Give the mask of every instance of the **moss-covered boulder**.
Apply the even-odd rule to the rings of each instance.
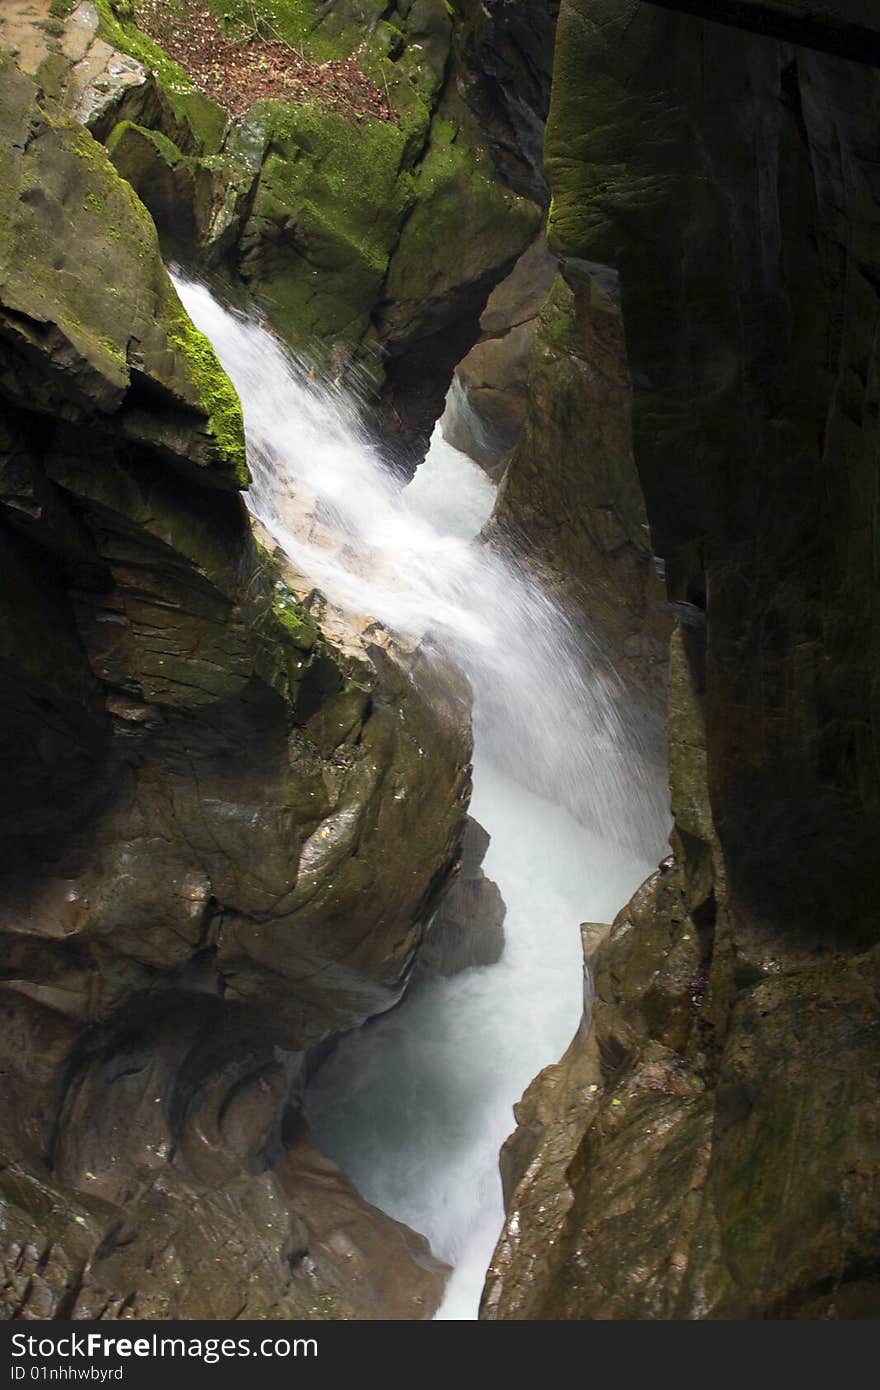
[[[373,307],[380,297],[391,253],[413,199],[413,182],[405,167],[405,133],[393,122],[365,121],[356,124],[343,115],[324,111],[318,106],[273,102],[254,105],[227,146],[234,159],[260,150],[259,175],[237,248],[238,272],[260,302],[264,304],[287,341],[320,360],[329,356],[340,366],[349,360],[369,329]]]
[[[10,348],[5,365],[7,387],[34,405],[79,422],[118,413],[122,429],[134,439],[149,428],[152,441],[182,466],[199,467],[216,486],[237,487],[246,481],[243,429],[238,402],[208,342],[191,326],[161,265],[154,225],[127,185],[114,177],[105,152],[84,129],[59,122],[34,105],[32,84],[7,59],[2,60],[2,120],[10,155],[0,187],[0,292],[3,302],[3,334]],[[101,282],[81,275],[82,261],[102,265]],[[157,401],[148,423],[140,404],[146,394]],[[46,259],[47,240],[57,246],[52,262]]]

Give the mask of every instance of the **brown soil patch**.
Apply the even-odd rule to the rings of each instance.
[[[184,14],[170,10],[161,0],[139,0],[136,6],[137,25],[183,67],[198,85],[234,115],[243,115],[254,102],[267,97],[299,101],[315,100],[344,114],[361,115],[389,122],[397,122],[386,95],[361,69],[355,57],[322,63],[313,62],[261,22],[251,35],[228,37],[213,14],[196,0],[191,0]]]

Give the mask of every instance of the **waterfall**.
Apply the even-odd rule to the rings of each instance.
[[[376,618],[392,631],[442,649],[464,668],[474,691],[474,815],[493,837],[484,867],[507,902],[506,945],[501,963],[426,983],[395,1010],[342,1041],[316,1078],[308,1098],[310,1118],[324,1149],[342,1163],[367,1199],[426,1234],[436,1252],[456,1267],[440,1317],[475,1318],[482,1278],[503,1220],[497,1150],[512,1126],[511,1107],[536,1072],[559,1057],[576,1028],[583,1001],[578,922],[610,920],[660,854],[667,821],[662,790],[652,783],[634,733],[622,723],[615,677],[559,607],[516,562],[479,543],[478,534],[491,511],[494,489],[482,470],[435,434],[429,456],[405,487],[370,444],[353,403],[340,388],[315,381],[260,322],[224,310],[204,287],[177,280],[178,292],[195,323],[210,338],[242,401],[253,481],[247,503],[307,582],[343,610]]]

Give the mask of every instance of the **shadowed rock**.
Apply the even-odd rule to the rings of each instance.
[[[32,83],[7,60],[0,64],[0,135],[9,154],[0,183],[0,528],[5,586],[0,602],[3,881],[0,926],[4,946],[2,1075],[6,1276],[2,1305],[11,1316],[430,1316],[446,1276],[419,1239],[365,1206],[338,1173],[322,1185],[304,1171],[319,1158],[293,1158],[301,1051],[395,1003],[458,851],[469,790],[469,697],[458,677],[376,632],[330,637],[302,603],[282,559],[255,542],[238,488],[247,479],[239,404],[207,341],[192,328],[165,273],[152,220],[87,131],[40,106]],[[345,1295],[351,1248],[340,1232],[354,1223],[364,1272]]]
[[[633,383],[635,461],[678,622],[672,643],[668,724],[675,856],[633,897],[595,959],[596,999],[590,1030],[528,1097],[523,1120],[534,1127],[530,1148],[514,1143],[508,1180],[509,1216],[485,1289],[486,1318],[839,1318],[877,1316],[877,1201],[880,1161],[876,1122],[878,945],[874,879],[880,821],[875,687],[880,645],[875,603],[876,491],[880,212],[876,175],[880,81],[871,68],[629,0],[566,0],[562,8],[547,156],[554,197],[549,242],[560,256],[617,267]]]
[[[469,817],[462,843],[462,855],[456,877],[442,900],[418,957],[411,986],[437,975],[449,976],[467,968],[494,964],[500,959],[504,946],[504,922],[506,908],[497,885],[483,874],[482,863],[490,843],[490,837],[480,824]]]

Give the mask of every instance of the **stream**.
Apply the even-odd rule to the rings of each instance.
[[[392,1011],[344,1038],[315,1076],[306,1100],[310,1121],[321,1147],[342,1165],[368,1200],[428,1236],[435,1253],[455,1267],[438,1319],[473,1319],[503,1215],[497,1151],[513,1126],[512,1107],[536,1073],[566,1050],[584,1005],[579,922],[610,921],[662,854],[667,824],[665,790],[648,778],[636,733],[621,722],[614,675],[562,611],[525,570],[478,539],[493,506],[495,487],[477,465],[445,442],[439,425],[427,457],[407,487],[387,468],[365,434],[353,402],[340,390],[316,382],[259,321],[225,310],[203,286],[175,280],[192,320],[209,336],[242,401],[253,481],[247,503],[303,575],[343,611],[373,616],[399,635],[437,647],[463,667],[474,694],[474,786],[471,813],[492,836],[484,872],[497,882],[507,907],[501,962],[423,984]]]

